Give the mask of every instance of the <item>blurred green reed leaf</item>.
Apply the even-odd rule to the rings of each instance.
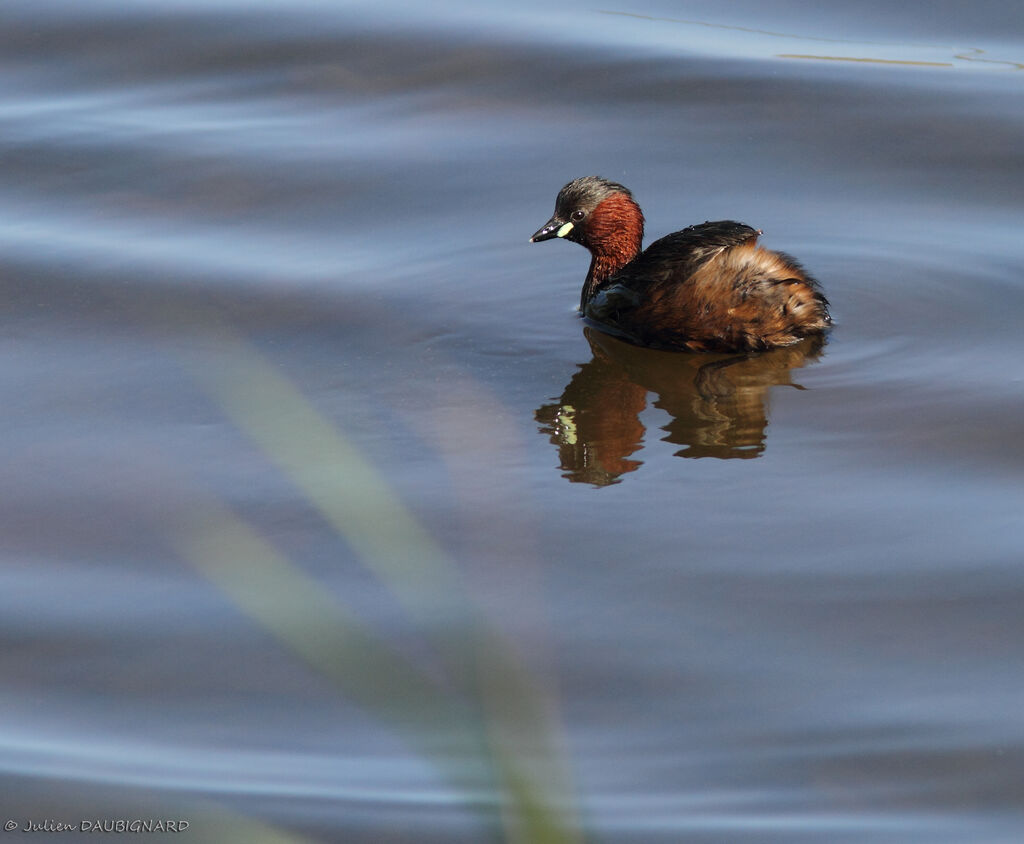
[[[457,572],[431,535],[419,524],[370,463],[308,402],[296,387],[260,356],[256,349],[222,325],[211,326],[218,340],[217,360],[193,360],[192,375],[220,406],[227,416],[277,464],[353,549],[362,562],[378,576],[412,615],[429,622],[450,614],[463,615],[466,604]]]
[[[483,621],[467,597],[454,563],[364,456],[260,352],[214,315],[191,312],[178,318],[200,327],[216,345],[193,348],[183,357],[192,376],[225,413],[285,473],[420,626],[442,660],[448,677],[438,682],[384,644],[326,590],[220,502],[210,497],[197,503],[193,524],[176,538],[181,552],[240,608],[354,701],[400,728],[412,747],[432,761],[485,821],[494,837],[525,844],[568,844],[581,840],[571,811],[564,767],[551,736],[551,719],[541,691],[520,661]]]
[[[197,500],[190,525],[175,539],[179,551],[236,605],[316,671],[330,680],[349,698],[374,715],[401,727],[413,747],[433,761],[464,796],[496,784],[487,764],[489,753],[479,728],[480,719],[473,707],[437,687],[414,665],[382,643],[302,570],[293,564],[245,522],[213,499]]]

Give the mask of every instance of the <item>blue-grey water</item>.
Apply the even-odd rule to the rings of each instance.
[[[5,2],[0,13],[0,643],[0,822],[16,825],[3,840],[63,841],[134,820],[187,821],[187,831],[144,836],[210,842],[1018,842],[1024,839],[1024,11],[1020,3],[648,3],[293,2]],[[745,359],[636,350],[585,328],[574,311],[589,256],[572,243],[527,244],[566,180],[593,172],[628,184],[645,211],[649,239],[706,219],[739,219],[764,230],[763,244],[794,254],[823,282],[837,322],[827,341]]]

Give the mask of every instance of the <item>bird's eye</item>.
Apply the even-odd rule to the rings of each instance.
[[[573,221],[577,222],[583,219],[585,215],[585,211],[578,209],[573,211],[569,218]]]

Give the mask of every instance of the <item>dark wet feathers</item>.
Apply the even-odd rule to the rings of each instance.
[[[756,247],[759,230],[735,221],[718,221],[692,226],[661,238],[613,274],[597,290],[585,309],[586,317],[631,340],[648,346],[697,350],[760,349],[791,343],[830,324],[826,302],[817,284],[790,256]]]
[[[717,221],[693,225],[658,239],[616,274],[616,282],[636,284],[667,273],[673,276],[688,275],[721,250],[754,241],[760,235],[759,231],[745,224],[733,221]]]

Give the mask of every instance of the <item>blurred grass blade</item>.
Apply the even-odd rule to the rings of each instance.
[[[216,344],[215,356],[192,349],[186,358],[191,373],[225,412],[293,482],[391,592],[434,644],[453,685],[437,685],[414,665],[387,648],[300,569],[289,562],[251,528],[216,502],[206,501],[179,542],[183,553],[235,602],[318,671],[331,678],[345,694],[400,727],[412,744],[438,765],[466,800],[494,820],[496,805],[480,794],[495,794],[504,811],[506,840],[534,844],[562,844],[579,840],[568,810],[568,799],[543,697],[514,655],[482,621],[465,594],[457,568],[369,462],[303,395],[247,342],[211,313],[181,315],[192,326],[198,318]]]
[[[175,537],[179,552],[230,598],[236,605],[316,671],[330,679],[345,696],[398,729],[413,747],[436,765],[466,800],[494,825],[493,810],[475,796],[494,787],[494,778],[474,710],[427,678],[413,664],[381,643],[299,568],[293,565],[256,531],[214,500],[197,500],[192,521]]]

